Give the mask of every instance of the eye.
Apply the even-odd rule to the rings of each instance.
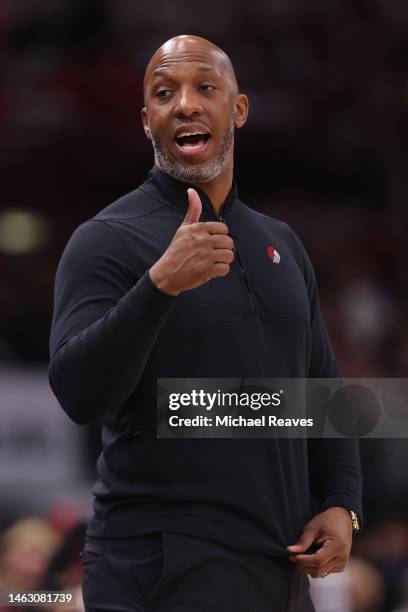
[[[206,92],[208,92],[216,89],[215,86],[214,86],[210,84],[201,84],[199,87],[200,90]]]
[[[159,98],[163,99],[169,97],[170,94],[171,96],[171,92],[170,90],[165,88],[162,88],[158,90],[157,89],[156,96]]]

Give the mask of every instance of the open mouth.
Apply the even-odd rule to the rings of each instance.
[[[197,151],[203,149],[210,138],[210,134],[203,132],[197,132],[193,133],[183,134],[175,138],[178,147],[186,151]]]

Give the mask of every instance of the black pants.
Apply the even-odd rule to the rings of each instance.
[[[249,555],[207,540],[169,532],[128,539],[107,539],[87,538],[83,553],[83,594],[87,612],[272,612],[315,612],[309,594],[309,581],[306,575],[298,570],[286,559],[278,560],[256,555]]]

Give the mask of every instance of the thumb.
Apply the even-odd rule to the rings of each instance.
[[[314,542],[318,534],[318,528],[308,527],[303,532],[296,543],[296,544],[288,546],[287,549],[292,552],[299,553],[305,552]]]
[[[196,190],[192,188],[187,189],[189,205],[187,212],[182,224],[192,224],[198,222],[202,212],[202,204],[199,196]]]

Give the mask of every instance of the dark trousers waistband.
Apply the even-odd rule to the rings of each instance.
[[[241,612],[313,612],[314,608],[309,595],[309,582],[307,576],[298,570],[286,559],[273,559],[257,555],[249,555],[210,541],[177,533],[163,532],[129,539],[107,539],[87,538],[83,554],[83,593],[87,612]]]

